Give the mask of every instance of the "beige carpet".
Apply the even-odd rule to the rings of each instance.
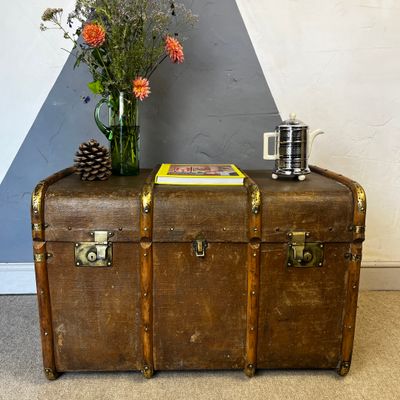
[[[41,356],[38,331],[36,298],[32,296],[0,296],[0,399],[14,399],[19,400],[30,399],[64,399],[68,400],[103,399],[138,399],[142,400],[159,399],[264,399],[308,399],[328,400],[337,399],[343,400],[374,399],[400,399],[400,292],[362,292],[360,296],[354,353],[351,371],[347,377],[339,378],[334,371],[259,371],[256,377],[251,379],[246,378],[241,371],[201,372],[160,372],[151,380],[144,380],[139,373],[66,373],[54,382],[47,381],[42,373]]]

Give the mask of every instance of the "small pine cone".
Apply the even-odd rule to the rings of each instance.
[[[90,141],[82,143],[79,147],[79,150],[76,152],[74,160],[75,164],[75,173],[81,176],[81,179],[90,181],[97,180],[107,180],[111,174],[111,159],[109,151],[105,147],[100,145],[96,140],[92,139]]]

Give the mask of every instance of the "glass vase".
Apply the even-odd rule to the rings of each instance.
[[[112,171],[114,175],[133,176],[139,174],[139,124],[138,101],[132,96],[128,96],[122,92],[117,95],[104,98],[97,104],[94,114],[96,124],[99,128],[106,136],[110,142],[110,150],[112,161]],[[104,124],[100,118],[100,111],[103,105],[108,105],[108,125]]]

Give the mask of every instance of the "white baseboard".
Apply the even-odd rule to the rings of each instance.
[[[360,285],[360,290],[400,290],[400,262],[388,262],[371,261],[362,263]],[[34,267],[33,263],[0,263],[0,294],[32,294],[36,293]]]
[[[0,294],[31,294],[36,293],[35,275],[33,263],[0,263]]]

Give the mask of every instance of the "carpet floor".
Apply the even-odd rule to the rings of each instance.
[[[152,380],[143,379],[140,373],[65,373],[58,380],[51,382],[47,381],[42,371],[36,296],[0,296],[0,400],[49,399],[83,400],[87,399],[106,400],[120,399],[145,400],[158,399],[163,400],[174,399],[249,399],[253,400],[314,399],[322,400],[326,399],[355,400],[361,399],[394,400],[400,399],[400,291],[398,292],[361,292],[359,302],[353,360],[350,372],[345,378],[341,378],[333,371],[258,371],[256,377],[249,379],[240,371],[192,372],[158,372]]]

